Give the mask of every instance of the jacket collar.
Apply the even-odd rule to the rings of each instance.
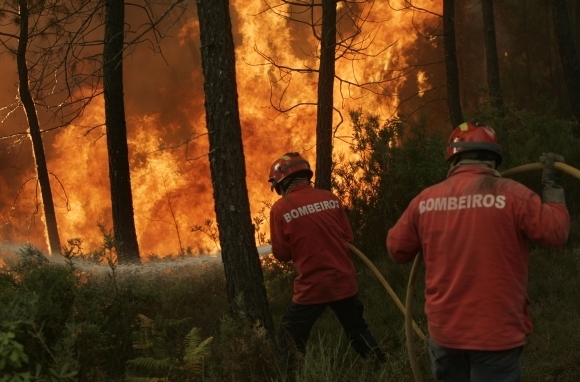
[[[297,184],[293,186],[286,192],[285,196],[293,192],[306,188],[311,188],[310,183],[304,183],[302,184]]]
[[[448,178],[455,175],[464,174],[486,175],[491,176],[497,177],[501,177],[501,174],[496,170],[491,168],[486,165],[480,164],[460,164],[450,168],[447,175]]]

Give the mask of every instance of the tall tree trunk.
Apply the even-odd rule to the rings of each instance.
[[[525,77],[524,83],[529,84],[534,83],[532,74],[533,70],[532,62],[534,59],[532,51],[533,51],[534,39],[529,33],[524,33],[522,37],[523,50],[525,55]],[[526,0],[522,0],[522,9],[521,13],[522,19],[522,25],[528,25],[529,21],[528,13],[534,12],[533,3],[531,7]],[[533,97],[535,97],[535,94],[529,94],[532,92],[526,92],[525,85],[522,90],[527,93],[527,97],[524,100],[525,103],[531,102]]]
[[[105,27],[103,61],[103,87],[105,106],[105,117],[107,141],[114,239],[119,263],[136,262],[140,261],[139,251],[135,226],[128,154],[127,134],[124,105],[123,80],[124,11],[124,0],[105,0]]]
[[[447,93],[448,105],[452,127],[452,130],[464,122],[460,101],[460,88],[458,68],[456,52],[455,21],[455,4],[454,0],[443,0],[443,16],[444,38],[444,48],[446,65],[447,79]]]
[[[555,32],[558,44],[559,52],[568,91],[573,114],[576,120],[580,122],[580,62],[574,42],[571,27],[566,0],[552,0],[552,10]],[[580,136],[580,131],[575,132]]]
[[[316,170],[315,187],[323,189],[330,190],[331,186],[331,182],[333,125],[333,95],[335,71],[336,29],[336,10],[337,4],[336,0],[322,0],[322,7],[321,46],[321,54],[319,68],[318,91],[317,123],[316,128]]]
[[[38,180],[41,192],[42,202],[46,227],[46,233],[48,241],[48,253],[60,253],[61,249],[55,212],[46,160],[36,108],[30,91],[28,69],[26,61],[26,55],[29,37],[28,32],[28,19],[29,17],[27,0],[19,0],[20,26],[18,47],[17,54],[17,64],[19,83],[19,97],[22,103],[27,117],[35,162]]]
[[[482,0],[482,6],[484,29],[485,47],[486,51],[487,79],[491,106],[499,111],[500,115],[504,116],[503,103],[503,99],[501,91],[498,56],[497,55],[496,37],[494,15],[493,0]]]
[[[259,256],[256,247],[249,206],[241,128],[239,115],[235,63],[235,56],[228,0],[197,0],[200,30],[202,66],[204,77],[205,109],[210,148],[209,157],[216,216],[219,229],[219,236],[226,279],[227,294],[232,316],[239,317],[242,310],[252,320],[259,320],[272,339],[274,335],[274,326],[268,303]],[[240,295],[244,306],[237,306],[236,300]]]

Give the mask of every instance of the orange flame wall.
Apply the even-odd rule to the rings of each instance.
[[[125,94],[136,227],[142,255],[179,253],[181,247],[216,249],[214,244],[206,235],[190,230],[195,225],[202,225],[206,219],[215,219],[211,182],[207,158],[208,146],[205,125],[203,87],[199,49],[198,21],[189,13],[190,18],[181,19],[173,38],[167,38],[162,45],[165,61],[144,48],[138,48],[125,60]],[[252,211],[256,215],[264,202],[272,202],[278,197],[270,191],[267,179],[270,163],[285,151],[299,151],[315,165],[316,106],[302,106],[282,115],[271,107],[270,100],[276,101],[286,89],[281,107],[289,107],[301,102],[316,103],[317,75],[293,73],[288,90],[284,81],[271,85],[270,81],[277,81],[279,72],[265,61],[256,51],[263,52],[281,65],[317,68],[319,63],[308,54],[316,54],[317,46],[309,28],[303,24],[290,22],[271,11],[266,11],[263,0],[235,0],[230,4],[236,50],[239,103],[246,157],[247,183]],[[437,66],[409,70],[406,77],[397,78],[402,72],[395,70],[422,62],[440,61],[442,54],[441,40],[422,35],[433,32],[440,23],[441,1],[423,0],[414,2],[418,9],[401,11],[403,1],[383,1],[356,5],[358,13],[368,18],[361,31],[374,39],[365,59],[337,61],[337,74],[349,81],[367,82],[391,77],[381,96],[335,83],[335,105],[345,119],[335,135],[348,139],[349,135],[348,110],[358,108],[386,117],[405,110],[405,104],[412,110],[430,96],[428,90],[439,86],[444,68]],[[102,238],[97,225],[98,221],[111,229],[111,218],[106,145],[103,128],[87,129],[104,122],[103,100],[94,101],[75,125],[45,136],[45,147],[54,195],[61,241],[77,237],[83,238],[85,251],[98,248]],[[4,156],[0,165],[0,210],[2,214],[2,243],[20,243],[28,241],[42,249],[46,249],[41,211],[34,216],[36,188],[33,182],[23,183],[34,176],[30,144],[27,140],[9,151],[7,142],[2,143]],[[26,126],[21,118],[4,130],[23,131]],[[335,152],[347,150],[344,139],[336,139]],[[13,62],[5,59],[1,67],[14,71]],[[7,94],[15,95],[12,84],[0,98],[4,102]],[[345,32],[353,29],[342,22]],[[277,10],[289,10],[287,4]],[[403,101],[402,109],[395,109]]]

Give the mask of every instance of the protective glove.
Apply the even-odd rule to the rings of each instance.
[[[560,155],[553,153],[543,153],[540,157],[540,162],[544,164],[542,176],[543,192],[543,203],[554,202],[565,204],[565,198],[564,191],[561,185],[562,175],[554,166],[555,161],[565,163],[565,159]]]

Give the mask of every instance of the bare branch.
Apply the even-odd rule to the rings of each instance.
[[[67,211],[71,211],[71,208],[68,196],[66,192],[66,190],[64,186],[60,180],[54,173],[50,173],[56,180],[60,186],[60,187],[64,194],[64,198]]]

